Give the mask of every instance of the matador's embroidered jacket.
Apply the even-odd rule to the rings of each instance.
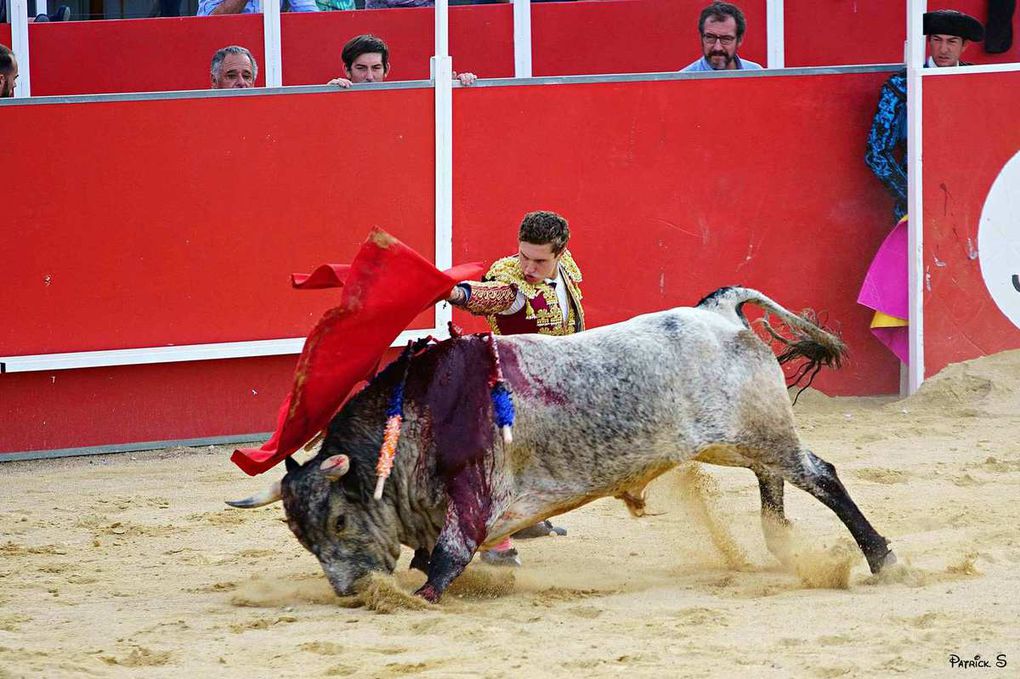
[[[559,261],[559,272],[565,284],[569,307],[566,322],[554,285],[547,280],[532,284],[526,281],[516,256],[506,257],[495,262],[481,281],[461,283],[460,287],[468,287],[468,299],[462,306],[471,313],[486,316],[493,333],[504,335],[530,333],[538,333],[552,335],[567,335],[584,330],[584,315],[581,302],[582,296],[579,286],[583,276],[569,252],[565,251]],[[523,297],[523,307],[510,314],[500,314],[514,307],[520,293]]]
[[[906,69],[890,77],[882,87],[877,109],[867,141],[866,163],[878,178],[896,198],[894,212],[897,222],[907,211],[907,166],[906,149],[907,127],[907,86]]]

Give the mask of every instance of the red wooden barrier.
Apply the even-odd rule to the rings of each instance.
[[[717,287],[736,283],[759,287],[791,309],[814,306],[842,331],[854,354],[849,367],[820,377],[816,384],[832,394],[894,393],[898,380],[895,362],[868,333],[869,313],[855,303],[857,290],[873,251],[887,230],[891,202],[863,163],[863,146],[878,89],[887,73],[825,76],[522,87],[458,91],[455,101],[455,260],[490,259],[515,251],[516,224],[528,209],[560,210],[572,223],[572,249],[585,275],[585,305],[589,321],[597,325],[618,321],[642,312],[693,303]]]
[[[924,295],[925,373],[929,377],[950,363],[1020,347],[1020,209],[1016,204],[1020,179],[1020,117],[1020,72],[925,78],[923,84],[924,127]],[[1013,159],[1012,171],[1002,174],[1005,165]],[[1000,182],[993,197],[989,192],[998,178]],[[958,142],[965,136],[967,140],[965,153]],[[1003,209],[1003,198],[1013,209]]]
[[[431,9],[406,9],[399,11],[384,10],[376,11],[313,13],[290,13],[282,15],[281,35],[285,85],[322,84],[341,74],[342,64],[340,54],[342,47],[349,38],[364,33],[372,33],[384,39],[391,50],[391,65],[390,80],[429,79],[429,60],[434,51],[434,17]],[[471,71],[486,77],[512,77],[514,72],[512,18],[510,6],[453,7],[450,13],[450,50],[456,70]]]
[[[886,63],[903,62],[906,27],[906,2],[891,2],[887,0],[829,0],[825,2],[814,0],[785,0],[786,56],[786,67]],[[965,12],[984,22],[987,16],[987,0],[929,0],[928,10],[950,8]],[[977,64],[1020,61],[1020,41],[1014,41],[1013,47],[1003,54],[993,55],[985,53],[981,44],[972,44],[966,53],[965,60]],[[1014,33],[1020,37],[1020,16],[1014,16]]]
[[[699,12],[710,2],[702,0],[623,0],[618,2],[537,4],[533,6],[532,21],[534,75],[565,75],[611,73],[677,71],[702,56],[697,29]],[[740,54],[763,65],[766,61],[766,25],[764,0],[740,2],[748,27]]]
[[[261,15],[224,16],[33,24],[29,26],[32,55],[32,91],[35,96],[204,89],[209,88],[209,61],[216,50],[231,43],[249,47],[260,63],[264,62]],[[675,71],[698,57],[697,18],[703,0],[617,0],[610,2],[591,2],[540,4],[533,7],[534,75]],[[431,8],[281,15],[281,36],[285,85],[322,84],[340,74],[340,49],[349,37],[368,31],[379,35],[391,46],[391,80],[427,79],[433,46],[433,13]],[[510,5],[452,7],[450,45],[455,67],[489,78],[513,76],[513,42],[512,13]],[[755,61],[765,62],[764,0],[744,4],[750,27],[742,54]],[[258,83],[265,84],[262,71]]]
[[[252,50],[261,64],[264,60],[260,15],[30,24],[33,95],[54,95],[209,88],[208,62],[216,49],[228,44],[241,44]],[[552,75],[675,71],[697,58],[700,49],[696,33],[697,16],[707,0],[614,0],[607,2],[550,3],[533,6],[534,75]],[[322,84],[340,73],[339,49],[350,36],[371,31],[383,37],[393,49],[391,80],[427,79],[433,40],[433,12],[428,8],[282,15],[281,31],[285,85]],[[905,32],[904,3],[881,0],[787,0],[785,14],[787,67],[901,62]],[[472,71],[485,78],[513,75],[512,15],[510,5],[451,7],[451,51],[456,69]],[[766,58],[765,0],[740,3],[748,19],[748,31],[741,54],[764,65]],[[975,63],[1020,62],[1020,40],[1003,55],[987,55],[979,44],[971,46],[966,59]],[[985,0],[932,0],[931,8],[954,6],[985,20]],[[2,26],[0,40],[9,40],[9,26]],[[1020,12],[1013,20],[1020,36]]]
[[[264,62],[262,15],[234,15],[226,16],[29,24],[32,76],[32,92],[33,96],[210,89],[210,60],[217,49],[231,44],[239,44],[249,49],[261,66]],[[264,69],[260,69],[257,85],[265,85]]]
[[[0,297],[0,355],[96,350],[303,336],[337,293],[328,291],[294,292],[289,287],[289,273],[310,270],[324,261],[348,261],[372,226],[381,225],[422,252],[433,253],[434,188],[432,92],[420,90],[5,107],[3,111],[2,153],[17,170],[5,178],[6,190],[19,198],[5,209],[5,222],[18,237],[5,239],[4,295]]]
[[[0,355],[302,336],[328,304],[333,292],[290,292],[285,277],[325,260],[344,260],[373,225],[382,225],[426,254],[433,251],[433,172],[431,90],[388,90],[371,92],[4,107],[0,143],[7,165],[17,167],[6,215],[15,232],[2,274]],[[651,309],[690,303],[721,284],[741,283],[759,287],[793,309],[815,306],[844,334],[853,350],[852,365],[817,382],[831,393],[887,393],[897,388],[896,362],[867,333],[868,313],[853,303],[864,268],[887,228],[890,201],[863,166],[862,146],[883,73],[816,76],[462,89],[455,91],[455,261],[498,257],[513,250],[516,226],[524,212],[542,207],[563,212],[576,230],[573,248],[586,274],[586,306],[592,324],[608,323]],[[41,450],[146,440],[182,439],[269,430],[289,381],[293,357],[0,375],[0,451]]]

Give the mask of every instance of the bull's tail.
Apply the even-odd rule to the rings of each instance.
[[[847,352],[845,344],[835,335],[820,327],[810,311],[806,311],[801,315],[794,314],[757,290],[741,287],[723,287],[702,299],[698,304],[699,308],[710,309],[725,314],[733,314],[747,326],[747,321],[741,310],[742,305],[749,302],[764,309],[765,315],[761,322],[762,326],[770,336],[784,347],[777,357],[780,365],[796,359],[804,359],[805,363],[796,370],[789,386],[797,385],[807,378],[803,388],[808,386],[822,367],[840,368]],[[778,317],[788,327],[790,338],[781,334],[769,323],[770,314]]]

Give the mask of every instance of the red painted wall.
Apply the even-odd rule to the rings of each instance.
[[[208,66],[213,51],[227,44],[238,43],[251,49],[261,64],[264,60],[261,17],[252,15],[236,16],[30,24],[33,92],[36,96],[117,92],[204,89],[209,87]],[[700,56],[695,24],[704,0],[612,0],[604,2],[543,3],[533,6],[534,75],[554,75],[675,71]],[[339,50],[350,36],[370,31],[383,37],[393,50],[391,80],[426,79],[429,74],[429,58],[433,50],[433,13],[429,8],[283,15],[281,28],[285,85],[321,84],[340,74]],[[881,0],[787,0],[785,9],[787,67],[902,62],[905,27],[904,3]],[[456,69],[474,72],[485,78],[513,75],[512,13],[510,5],[451,7],[451,51]],[[748,30],[741,54],[763,64],[766,60],[765,0],[740,3],[748,19]],[[979,44],[971,46],[966,59],[975,63],[1020,61],[1020,40],[1004,55],[987,55]],[[932,0],[930,8],[953,6],[985,20],[985,0]],[[0,27],[0,41],[9,39],[9,26]],[[1020,37],[1020,13],[1013,20]]]
[[[702,56],[697,28],[700,11],[709,3],[702,0],[622,0],[614,2],[594,3],[589,2],[536,4],[532,9],[533,63],[534,76],[676,71]],[[748,28],[740,54],[763,65],[766,60],[765,0],[753,0],[739,3],[745,14]]]
[[[2,153],[6,166],[19,168],[6,179],[8,191],[19,198],[5,208],[5,222],[18,237],[5,239],[4,295],[0,297],[0,354],[29,354],[304,336],[335,296],[336,291],[292,291],[287,278],[292,271],[308,271],[324,261],[349,261],[372,226],[382,226],[424,253],[433,253],[433,104],[430,90],[349,93],[11,107],[3,109]]]
[[[434,51],[434,17],[431,9],[406,9],[399,11],[376,11],[309,13],[287,13],[282,15],[281,36],[285,85],[322,84],[342,74],[341,49],[349,38],[364,33],[372,33],[382,38],[391,49],[390,61],[391,65],[390,80],[428,79],[430,75],[429,61]],[[450,18],[450,52],[453,57],[455,70],[470,71],[488,77],[513,77],[513,39],[511,6],[451,7]]]
[[[929,282],[924,294],[925,374],[929,377],[951,363],[1020,347],[1020,330],[1001,312],[990,296],[981,273],[982,254],[977,243],[982,211],[992,184],[1006,162],[1020,151],[1020,72],[925,78],[923,83],[924,111],[924,270]],[[958,138],[961,130],[969,131],[967,152],[962,158],[960,146],[949,141]],[[967,107],[951,105],[966,100]],[[1020,273],[1020,261],[1016,261],[1016,273]]]
[[[5,164],[18,167],[8,213],[17,235],[2,273],[0,354],[37,353],[304,335],[336,293],[290,291],[285,277],[324,261],[345,261],[372,226],[382,225],[423,252],[432,253],[433,206],[432,93],[426,89],[350,93],[6,107],[0,141]],[[586,274],[586,308],[593,326],[654,309],[693,302],[720,285],[738,283],[760,287],[794,310],[812,305],[846,336],[854,354],[847,369],[821,376],[817,385],[832,393],[892,392],[897,384],[896,362],[867,333],[868,312],[852,302],[867,263],[888,227],[889,200],[862,164],[862,143],[883,73],[821,76],[465,89],[455,91],[455,262],[494,258],[513,251],[520,216],[529,209],[550,208],[569,216],[575,235],[572,247]],[[0,452],[232,434],[270,429],[289,382],[293,357],[0,375]]]
[[[883,0],[785,0],[786,67],[886,63],[898,63],[903,61],[906,32],[906,2]],[[983,23],[987,17],[987,0],[928,0],[928,10],[951,8],[968,13]],[[985,53],[981,44],[972,44],[965,54],[965,60],[977,64],[1020,61],[1020,41],[1014,40],[1013,46],[1004,54],[992,55]],[[1020,13],[1014,13],[1014,34],[1020,38]]]
[[[234,15],[230,16],[43,23],[29,25],[29,43],[31,52],[32,92],[34,96],[206,89],[210,87],[210,60],[217,49],[231,44],[240,44],[251,51],[260,65],[264,64],[263,31],[262,18],[258,15]],[[261,69],[256,83],[261,86],[266,83]]]
[[[250,48],[260,64],[264,64],[261,16],[249,15],[79,22],[30,25],[34,96],[199,89],[209,88],[209,62],[214,51],[230,43]],[[699,57],[696,27],[702,0],[616,0],[608,2],[542,3],[533,8],[534,75],[675,71]],[[434,38],[432,9],[406,9],[281,15],[281,35],[285,85],[322,84],[340,74],[340,50],[349,37],[371,31],[386,40],[391,49],[391,80],[427,79]],[[508,5],[451,7],[450,47],[455,69],[474,72],[485,78],[513,77],[512,8]],[[751,27],[741,53],[754,61],[765,61],[764,1],[743,4]],[[264,85],[264,73],[260,73],[258,84]]]
[[[871,255],[889,227],[890,201],[863,163],[863,143],[874,108],[875,94],[887,73],[852,75],[521,87],[458,91],[455,100],[455,260],[491,259],[515,252],[517,226],[524,212],[538,208],[562,212],[572,223],[572,250],[585,273],[585,309],[593,326],[618,321],[642,312],[697,302],[703,295],[723,285],[742,284],[760,288],[794,310],[812,306],[845,335],[854,355],[847,369],[818,377],[817,386],[831,393],[890,393],[898,388],[896,363],[868,333],[869,312],[854,302]],[[458,321],[471,328],[482,327],[459,315]]]
[[[0,375],[0,452],[42,451],[124,443],[252,434],[273,430],[278,406],[290,389],[297,356],[272,357],[8,374]]]

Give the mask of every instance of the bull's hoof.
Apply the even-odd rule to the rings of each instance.
[[[439,600],[442,594],[433,585],[426,583],[414,593],[429,603],[436,604]]]
[[[873,574],[877,574],[889,567],[897,563],[897,558],[892,550],[889,550],[881,556],[873,559],[869,559],[869,567],[872,573]]]
[[[481,560],[490,565],[500,567],[521,567],[522,563],[515,548],[510,548],[505,550],[489,550],[481,553]]]
[[[554,526],[549,520],[545,520],[523,529],[511,535],[515,539],[529,539],[556,535],[563,536],[567,534],[567,530],[561,527]]]

